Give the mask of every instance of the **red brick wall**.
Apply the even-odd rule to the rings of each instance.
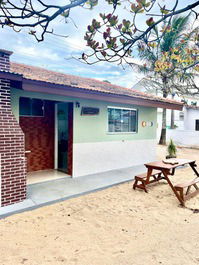
[[[7,71],[11,70],[10,69],[10,60],[9,58],[12,53],[13,52],[2,50],[0,50],[0,70]]]
[[[13,114],[11,109],[10,96],[10,81],[5,79],[0,79],[0,151],[1,181],[1,206],[5,206],[11,204],[22,201],[26,198],[26,164],[24,152],[24,135],[20,127]]]
[[[54,169],[54,102],[49,101],[45,101],[45,117],[20,117],[20,125],[25,135],[25,150],[29,150],[32,152],[27,154],[27,170],[28,172],[40,170],[50,169]]]

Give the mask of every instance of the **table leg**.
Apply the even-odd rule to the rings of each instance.
[[[177,192],[170,180],[168,176],[169,175],[169,171],[164,169],[162,169],[162,172],[169,185],[173,191],[175,195],[179,201],[182,206],[184,206],[184,202],[181,198],[179,194]]]
[[[152,173],[153,169],[152,168],[148,168],[146,180],[146,185],[149,184],[150,180],[150,177]]]
[[[196,166],[195,162],[193,163],[189,163],[190,166],[196,175],[198,178],[199,176],[199,174],[197,170],[196,171]]]
[[[174,167],[170,173],[170,175],[174,176],[175,172],[175,168]]]

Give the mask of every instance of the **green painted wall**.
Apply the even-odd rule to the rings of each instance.
[[[18,121],[19,119],[19,97],[26,97],[39,98],[49,100],[53,100],[65,102],[74,102],[78,101],[80,104],[80,108],[76,108],[74,105],[74,143],[82,143],[106,141],[136,140],[145,139],[156,139],[157,119],[157,109],[155,108],[137,106],[128,104],[129,105],[106,102],[90,100],[78,99],[65,97],[56,95],[52,95],[40,93],[29,92],[12,88],[11,91],[11,98],[12,110]],[[138,110],[138,133],[125,133],[111,134],[107,132],[108,124],[108,118],[107,107],[109,106],[113,106],[130,108],[134,108]],[[100,114],[96,116],[81,116],[81,107],[83,106],[100,107]],[[142,127],[142,121],[151,121],[154,123],[153,127]]]

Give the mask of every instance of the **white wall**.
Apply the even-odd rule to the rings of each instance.
[[[74,177],[103,172],[110,170],[125,168],[137,165],[142,165],[145,163],[150,162],[156,160],[156,140],[154,139],[152,140],[140,140],[130,141],[126,140],[120,141],[100,142],[90,143],[78,143],[74,144],[73,149],[73,175]]]
[[[167,132],[167,141],[169,142],[170,139],[173,139],[174,143],[179,146],[192,147],[199,148],[199,131],[181,130],[172,130],[168,129]]]
[[[184,122],[184,129],[187,130],[193,130],[195,131],[196,120],[199,120],[199,109],[188,109],[186,108],[184,112],[185,113]]]
[[[182,120],[180,120],[180,112],[182,111],[179,111],[175,110],[174,113],[174,123],[177,127],[177,129],[182,130],[184,129],[184,121]],[[157,116],[157,141],[159,141],[161,133],[162,125],[162,109],[158,109]],[[169,128],[171,123],[171,110],[169,109],[167,109],[167,123],[166,121],[167,128]]]
[[[199,119],[199,109],[193,109],[184,107],[183,109],[184,115],[184,120],[180,120],[180,111],[174,111],[175,116],[175,122],[174,122],[177,127],[175,130],[171,130],[172,132],[172,136],[173,134],[175,138],[177,134],[178,136],[178,133],[177,132],[175,133],[172,131],[184,131],[182,130],[188,131],[186,130],[195,131],[195,120]],[[162,114],[162,109],[159,109],[157,119],[157,125],[158,123],[157,130],[157,141],[159,141],[161,132]],[[170,126],[170,119],[171,111],[169,110],[167,110],[167,128]],[[169,129],[167,129],[167,133],[168,135],[169,133]],[[195,139],[194,139],[193,140],[195,145]],[[182,134],[180,133],[179,133],[180,136]],[[185,137],[184,135],[183,137]],[[186,136],[186,133],[185,134]],[[195,135],[194,137],[195,138]]]

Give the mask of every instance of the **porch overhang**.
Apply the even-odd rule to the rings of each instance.
[[[0,77],[14,81],[18,81],[22,82],[22,89],[26,91],[42,93],[65,96],[70,97],[82,99],[88,99],[116,103],[129,104],[150,107],[159,108],[163,108],[177,110],[183,110],[183,103],[179,102],[171,101],[164,101],[160,99],[150,98],[148,99],[137,96],[133,96],[118,94],[99,91],[95,91],[91,89],[82,88],[78,87],[64,85],[51,83],[37,80],[33,80],[25,78],[21,75],[14,73],[0,71]]]
[[[23,76],[21,74],[15,73],[4,71],[0,71],[0,78],[6,79],[14,81],[21,81],[22,83],[23,79]]]
[[[33,92],[38,92],[42,93],[59,95],[83,99],[90,99],[115,103],[129,104],[150,107],[160,108],[164,108],[176,110],[182,110],[183,106],[183,104],[179,102],[180,103],[167,102],[161,101],[130,96],[117,94],[107,93],[106,92],[94,91],[76,87],[72,87],[58,84],[54,84],[41,81],[39,81],[24,79],[23,82],[23,90]]]

